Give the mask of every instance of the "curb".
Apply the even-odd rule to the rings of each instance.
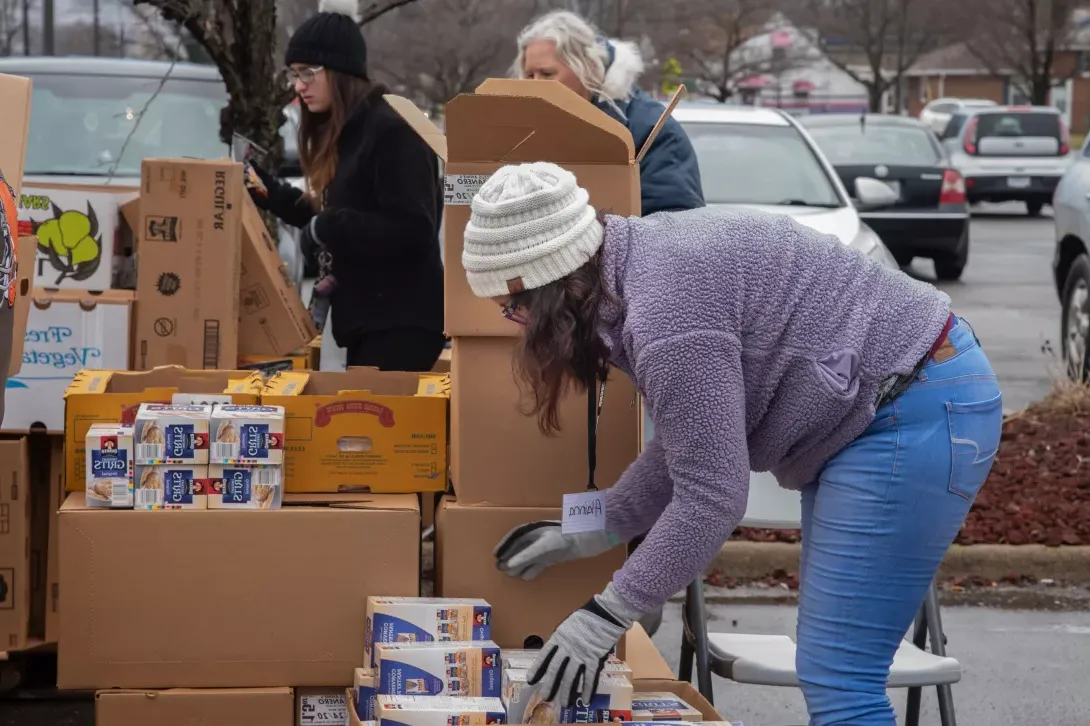
[[[1041,580],[1049,579],[1077,584],[1090,584],[1090,546],[1047,547],[1043,545],[953,545],[947,553],[939,570],[939,578],[981,577],[992,580],[999,580],[1010,575],[1028,576]],[[732,541],[725,544],[707,569],[721,571],[725,576],[743,579],[760,579],[778,570],[797,573],[801,545],[786,543],[763,543]]]

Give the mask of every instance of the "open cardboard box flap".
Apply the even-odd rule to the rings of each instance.
[[[717,721],[721,722],[727,720],[721,715],[716,710],[690,683],[676,680],[656,679],[641,679],[635,678],[633,681],[634,693],[661,692],[669,692],[679,697],[701,713],[703,721]]]
[[[156,390],[187,393],[208,393],[212,391],[259,394],[263,383],[260,374],[254,371],[230,370],[192,370],[177,366],[161,366],[148,371],[137,372],[85,370],[77,373],[66,391],[66,397],[75,393],[135,393]]]
[[[380,371],[370,368],[352,368],[342,372],[320,372],[280,371],[265,384],[264,395],[292,396],[303,395],[315,395],[332,396],[355,393],[375,395],[414,396],[418,393],[421,378],[419,374],[406,372]]]
[[[284,495],[284,505],[293,507],[316,507],[362,509],[376,511],[419,511],[419,502],[416,494],[374,494],[361,492],[359,493],[332,493],[328,494],[312,493],[288,493]]]
[[[115,289],[99,291],[35,287],[33,291],[32,300],[34,305],[39,309],[47,309],[54,303],[78,303],[84,310],[91,311],[100,303],[109,304],[123,304],[135,302],[135,292]]]

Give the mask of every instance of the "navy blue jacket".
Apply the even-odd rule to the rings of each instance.
[[[665,124],[640,164],[642,216],[661,211],[677,211],[705,206],[697,157],[689,139],[679,123],[671,117]],[[637,155],[666,107],[641,90],[635,88],[627,101],[614,101],[623,113],[623,118],[611,105],[600,100],[594,101],[597,107],[626,126],[632,134]]]

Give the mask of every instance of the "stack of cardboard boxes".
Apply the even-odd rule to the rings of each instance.
[[[456,497],[443,500],[437,515],[437,589],[442,597],[483,597],[505,616],[495,620],[491,637],[503,648],[539,647],[561,620],[603,589],[625,557],[622,550],[546,572],[531,584],[506,577],[493,566],[493,548],[511,528],[531,520],[560,519],[563,494],[583,491],[587,480],[587,400],[584,394],[572,394],[562,405],[562,433],[555,438],[542,435],[534,418],[523,415],[510,363],[521,329],[506,319],[493,301],[475,297],[468,285],[460,257],[472,196],[490,174],[505,164],[547,160],[573,171],[595,207],[625,216],[640,214],[639,168],[629,130],[557,82],[488,80],[473,94],[459,95],[445,106],[445,135],[404,98],[390,101],[446,163],[445,260],[445,318],[448,335],[453,336],[451,410],[451,479]],[[612,485],[637,455],[640,442],[640,416],[637,393],[627,377],[618,371],[609,377],[597,437],[597,483],[601,487]]]

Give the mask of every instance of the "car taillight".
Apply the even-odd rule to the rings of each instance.
[[[943,175],[942,184],[939,201],[940,205],[965,204],[967,200],[965,183],[963,178],[960,173],[952,169],[946,169]]]
[[[978,118],[974,117],[969,120],[966,127],[963,145],[964,151],[968,154],[973,155],[977,154],[976,132],[978,123]]]
[[[1070,152],[1070,138],[1069,129],[1063,119],[1059,119],[1060,131],[1060,141],[1059,156],[1067,156]]]

